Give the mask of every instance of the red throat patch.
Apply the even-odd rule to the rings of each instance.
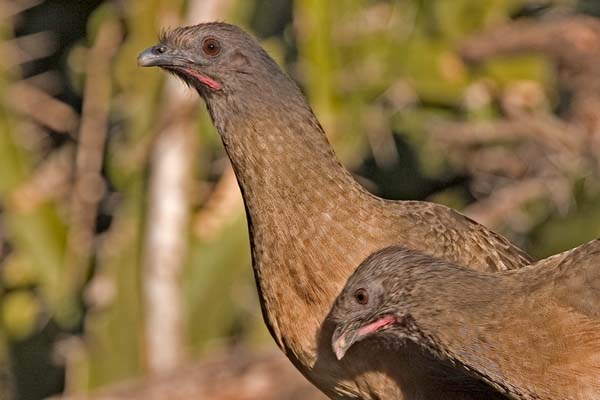
[[[185,68],[185,72],[192,76],[205,85],[214,90],[221,90],[222,87],[221,84],[205,75],[203,75],[193,69]]]
[[[362,337],[369,334],[374,333],[398,321],[394,315],[387,315],[369,324],[362,327],[358,330],[358,335]]]

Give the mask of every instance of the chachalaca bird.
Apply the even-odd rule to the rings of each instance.
[[[359,363],[338,363],[328,341],[332,334],[328,326],[321,326],[335,298],[354,269],[369,254],[392,245],[401,245],[483,271],[495,271],[519,268],[530,263],[530,258],[506,239],[447,207],[424,202],[384,200],[369,193],[359,185],[337,160],[321,126],[299,88],[261,47],[257,40],[238,27],[223,23],[206,23],[194,26],[178,28],[163,34],[158,44],[142,52],[137,59],[140,66],[159,66],[182,79],[203,98],[235,171],[246,206],[253,266],[264,319],[275,341],[302,373],[332,398],[397,399],[424,398],[423,390],[438,399],[444,384],[420,380],[415,374],[419,367],[419,355],[407,355],[400,364],[396,356],[387,359],[385,354],[365,353],[364,357],[377,357],[380,361],[379,372],[364,371]]]
[[[579,247],[568,254],[517,270],[494,273],[472,270],[401,247],[389,247],[370,256],[358,267],[337,299],[329,317],[336,327],[332,336],[332,346],[339,360],[355,343],[370,337],[370,343],[362,343],[363,347],[373,346],[373,339],[378,338],[389,347],[401,348],[406,342],[412,342],[432,355],[432,370],[437,362],[452,365],[462,374],[470,374],[488,384],[498,392],[515,399],[586,400],[600,398],[600,240],[595,240]]]

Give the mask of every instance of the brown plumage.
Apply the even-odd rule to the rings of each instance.
[[[515,399],[582,400],[600,398],[600,239],[584,245],[565,255],[515,271],[492,273],[471,270],[403,248],[393,247],[377,252],[362,263],[349,280],[332,309],[330,319],[337,325],[331,340],[338,359],[354,344],[368,337],[383,339],[388,346],[401,348],[407,340],[431,353],[433,370],[438,362],[443,365],[454,364],[457,375],[471,375],[488,384],[490,396],[504,394]],[[361,344],[364,348],[373,344],[373,340]]]
[[[366,192],[338,162],[317,119],[297,85],[285,75],[254,38],[235,26],[221,23],[211,23],[176,29],[164,35],[159,44],[141,53],[137,62],[143,66],[159,66],[179,76],[202,96],[233,165],[245,202],[251,241],[252,259],[264,317],[274,339],[296,366],[314,383],[332,398],[399,399],[421,397],[424,391],[439,394],[444,384],[426,381],[416,376],[421,356],[403,352],[405,360],[399,364],[396,356],[391,365],[382,354],[372,354],[380,359],[379,372],[365,370],[360,362],[337,363],[328,343],[332,333],[329,326],[321,326],[333,301],[356,266],[368,255],[382,248],[398,244],[484,271],[494,271],[518,268],[531,262],[527,255],[502,237],[448,208],[424,202],[397,202],[380,199]]]

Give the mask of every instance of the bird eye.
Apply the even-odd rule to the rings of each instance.
[[[202,48],[205,54],[209,56],[214,57],[218,55],[220,53],[221,49],[220,43],[215,39],[213,38],[208,38],[203,41],[203,43]]]
[[[153,49],[153,53],[156,54],[162,54],[166,52],[167,50],[166,46],[158,46]]]
[[[360,288],[355,291],[354,296],[356,302],[362,305],[363,305],[367,304],[369,299],[367,291],[363,288]]]

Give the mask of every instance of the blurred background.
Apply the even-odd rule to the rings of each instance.
[[[137,68],[136,54],[155,43],[162,28],[213,20],[236,23],[255,33],[273,56],[304,89],[342,161],[369,190],[385,198],[429,200],[451,206],[502,233],[538,259],[600,237],[600,21],[599,0],[526,1],[522,0],[349,0],[330,2],[315,0],[1,0],[0,11],[0,400],[28,400],[63,394],[75,397],[92,391],[97,398],[244,399],[322,399],[277,351],[262,322],[251,269],[244,212],[238,188],[218,137],[195,93],[157,69]]]

